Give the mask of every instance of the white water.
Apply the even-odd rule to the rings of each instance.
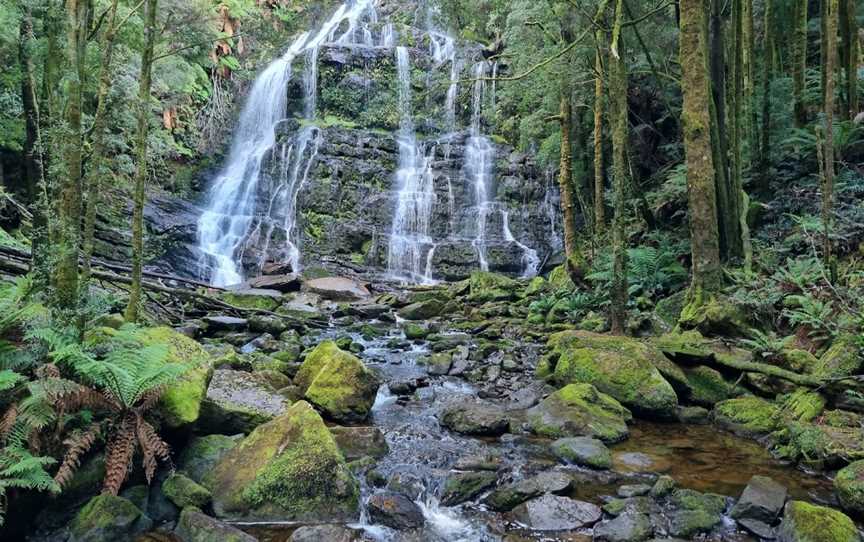
[[[282,223],[286,246],[282,252],[296,272],[300,267],[300,255],[297,245],[295,226],[296,192],[306,180],[310,164],[300,165],[304,156],[315,157],[306,151],[310,141],[316,150],[321,138],[317,131],[304,129],[297,135],[291,152],[281,148],[282,156],[297,158],[271,199],[270,212],[277,206],[273,203],[287,202],[289,207],[282,216],[262,215],[258,207],[258,190],[263,161],[276,142],[276,125],[286,117],[287,85],[292,77],[292,63],[301,55],[308,52],[304,82],[305,96],[304,114],[309,121],[313,118],[317,99],[317,50],[323,42],[354,43],[359,34],[362,43],[368,38],[358,24],[364,15],[372,21],[376,18],[372,0],[357,0],[342,5],[315,35],[304,33],[293,42],[284,55],[269,65],[255,80],[240,116],[227,161],[213,180],[207,208],[198,221],[198,242],[202,253],[201,272],[213,285],[222,286],[242,282],[244,275],[241,262],[244,250],[250,240],[260,241],[258,236],[266,232],[268,239],[264,242],[268,248],[277,223]],[[334,34],[347,24],[347,28],[338,38]],[[268,258],[266,251],[258,260],[262,264]]]
[[[488,216],[490,209],[489,186],[494,174],[495,149],[493,144],[482,132],[482,111],[486,90],[486,77],[488,65],[484,60],[475,65],[474,72],[475,79],[473,92],[472,115],[470,135],[466,142],[464,167],[466,174],[474,189],[476,215],[475,230],[475,236],[472,242],[478,257],[479,266],[482,271],[488,271],[486,228]]]
[[[429,230],[432,212],[436,199],[434,188],[434,177],[431,165],[437,146],[431,144],[428,150],[417,142],[413,119],[411,83],[411,66],[408,48],[397,47],[396,54],[399,83],[399,101],[400,129],[397,139],[399,147],[399,168],[396,173],[397,198],[388,249],[388,273],[394,277],[422,282],[431,282],[431,252],[434,246]]]
[[[538,272],[540,264],[540,260],[537,251],[515,239],[510,229],[509,222],[509,211],[502,209],[502,224],[504,237],[506,241],[514,243],[523,251],[522,262],[523,267],[522,278],[528,278],[536,276]]]

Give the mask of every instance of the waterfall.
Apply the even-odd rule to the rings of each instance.
[[[515,239],[510,229],[509,222],[509,212],[502,208],[502,224],[504,237],[506,241],[514,243],[523,251],[522,262],[523,267],[522,278],[534,277],[538,272],[540,264],[540,259],[536,250],[531,248]]]
[[[486,229],[488,214],[490,210],[489,189],[489,183],[494,174],[495,149],[492,143],[482,132],[482,109],[485,96],[487,64],[484,60],[475,65],[474,74],[475,78],[472,103],[472,117],[469,137],[466,142],[465,157],[465,171],[468,178],[473,185],[476,211],[475,236],[472,242],[478,257],[479,264],[481,271],[488,271]]]
[[[325,41],[341,43],[356,43],[361,17],[376,19],[372,0],[358,0],[342,5],[316,34],[304,33],[293,42],[283,56],[272,63],[257,77],[243,107],[226,163],[213,180],[209,193],[209,203],[198,222],[198,245],[202,253],[201,272],[215,287],[243,282],[244,276],[242,257],[250,240],[258,240],[266,232],[265,246],[269,247],[271,237],[276,229],[275,224],[280,223],[286,246],[282,252],[296,272],[301,266],[295,230],[295,205],[298,191],[306,179],[315,152],[306,152],[311,148],[317,150],[321,135],[315,128],[303,128],[294,138],[292,153],[285,148],[280,149],[280,155],[293,164],[280,177],[280,184],[275,191],[267,215],[262,215],[258,208],[259,184],[264,160],[276,144],[276,127],[286,116],[288,83],[292,77],[292,63],[302,54],[307,53],[304,77],[305,108],[304,113],[307,120],[313,120],[317,97],[317,49]],[[257,259],[260,265],[267,259],[266,251]],[[368,38],[360,31],[360,44]],[[347,27],[341,35],[335,36],[346,23]],[[271,215],[278,208],[278,216]]]
[[[424,282],[431,282],[431,263],[434,246],[429,231],[431,216],[436,197],[434,190],[434,178],[431,166],[436,149],[434,144],[427,149],[417,143],[413,119],[410,56],[406,47],[396,47],[396,54],[399,88],[398,104],[400,117],[400,128],[397,138],[399,149],[399,168],[395,175],[397,189],[395,210],[388,249],[388,273],[394,277]]]

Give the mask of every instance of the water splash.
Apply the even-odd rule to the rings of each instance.
[[[340,6],[330,19],[315,34],[303,33],[291,45],[282,57],[271,63],[255,80],[242,111],[226,164],[213,180],[209,193],[209,203],[198,222],[198,244],[203,256],[200,263],[201,275],[208,278],[213,285],[222,286],[241,282],[244,278],[242,256],[253,240],[259,241],[263,229],[268,233],[267,246],[275,229],[270,225],[278,220],[271,215],[262,216],[259,208],[259,184],[265,159],[276,144],[276,127],[287,115],[287,85],[292,77],[292,63],[307,52],[304,80],[305,103],[304,114],[308,120],[313,118],[317,100],[317,49],[323,42],[354,43],[362,17],[375,18],[373,0],[357,0]],[[300,266],[299,252],[296,248],[296,239],[292,240],[293,221],[292,217],[285,227],[288,261],[297,271]],[[293,169],[305,172],[288,185],[299,188],[298,178],[305,179],[309,167],[297,166]],[[305,135],[301,134],[295,148],[300,151],[302,140],[311,141],[314,134],[310,131]],[[283,190],[276,190],[282,200],[296,201],[296,194],[285,194]],[[266,254],[257,259],[259,263],[266,260]],[[344,33],[336,35],[345,26]],[[307,156],[303,152],[294,156]]]

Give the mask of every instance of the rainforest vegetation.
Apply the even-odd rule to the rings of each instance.
[[[863,6],[856,0],[347,0],[2,0],[0,21],[0,540],[360,541],[703,540],[858,541],[864,521],[864,118],[862,72]]]

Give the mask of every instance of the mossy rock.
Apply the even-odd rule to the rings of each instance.
[[[543,277],[537,276],[530,280],[523,293],[523,297],[529,297],[538,295],[543,293],[549,289],[550,283],[546,281]]]
[[[836,337],[830,347],[820,358],[813,371],[815,376],[826,378],[836,378],[860,374],[862,369],[862,360],[860,344],[860,338],[850,333]]]
[[[212,496],[209,490],[190,478],[180,473],[173,473],[166,478],[162,485],[162,491],[169,500],[182,509],[186,507],[204,508],[210,503]]]
[[[468,300],[477,303],[510,300],[515,298],[519,288],[518,282],[506,276],[489,272],[478,271],[471,274],[469,281],[469,291]]]
[[[70,526],[68,542],[103,542],[108,540],[122,542],[131,542],[144,532],[151,528],[153,522],[143,512],[130,501],[124,498],[107,494],[102,494],[91,499],[75,516]]]
[[[785,506],[783,519],[778,529],[778,540],[785,542],[860,542],[861,538],[854,523],[848,516],[837,510],[800,501],[788,501]]]
[[[182,511],[174,533],[178,537],[184,542],[256,542],[258,539],[244,532],[237,528],[212,518],[193,508],[187,508]]]
[[[454,506],[475,498],[492,486],[497,482],[497,474],[493,472],[479,471],[475,472],[458,473],[448,477],[445,482],[441,492],[441,503],[446,506]]]
[[[299,401],[290,407],[286,413],[259,427],[221,459],[212,472],[205,480],[205,485],[213,492],[213,509],[219,517],[266,520],[319,521],[355,520],[359,504],[359,489],[333,437],[318,413],[306,401]]]
[[[282,293],[275,290],[257,289],[243,289],[223,292],[220,296],[222,300],[231,305],[238,307],[250,309],[258,309],[272,311],[281,305],[283,300]]]
[[[553,393],[525,413],[530,430],[537,435],[554,438],[581,436],[591,436],[606,442],[618,442],[627,438],[628,434],[627,422],[633,418],[630,412],[613,398],[600,392],[591,384],[570,384]]]
[[[781,362],[785,369],[804,374],[812,374],[820,364],[819,359],[810,352],[806,350],[793,348],[783,349],[779,356]]]
[[[703,293],[690,296],[688,303],[683,308],[678,322],[682,329],[698,329],[703,335],[710,336],[739,337],[747,336],[750,329],[745,311],[727,297],[717,294],[707,294]]]
[[[700,510],[718,516],[724,512],[727,504],[726,497],[717,494],[709,493],[703,493],[689,489],[675,489],[669,498],[671,504],[677,508],[688,510]]]
[[[550,339],[548,345],[559,356],[554,368],[553,379],[559,385],[574,383],[591,383],[600,391],[613,397],[638,413],[659,418],[672,418],[678,401],[675,391],[650,360],[663,360],[663,354],[649,345],[626,337],[596,334],[584,331],[569,331],[555,334]]]
[[[406,320],[418,321],[431,319],[437,317],[444,311],[445,303],[438,299],[431,299],[413,303],[401,308],[397,312],[398,316]]]
[[[566,268],[566,264],[561,264],[553,269],[549,274],[548,281],[550,288],[555,291],[564,291],[568,292],[576,289],[576,285],[572,280]]]
[[[784,418],[791,419],[801,422],[810,422],[820,415],[826,407],[827,401],[824,396],[818,392],[804,388],[800,388],[792,393],[785,397],[782,403],[782,410]]]
[[[839,501],[843,508],[848,511],[853,513],[860,514],[864,513],[864,460],[860,460],[850,464],[838,472],[834,480],[834,487]]]
[[[702,363],[712,358],[713,354],[709,340],[704,337],[698,330],[694,330],[678,331],[667,333],[653,339],[652,343],[667,356],[674,360],[679,362]]]
[[[690,400],[698,405],[709,407],[713,406],[717,403],[732,398],[735,394],[735,386],[725,380],[720,372],[712,368],[705,366],[699,366],[694,368],[685,370],[690,390]]]
[[[408,323],[403,326],[403,331],[407,339],[412,340],[424,340],[431,332],[430,327],[415,323]]]
[[[340,349],[332,341],[325,341],[320,344],[309,354],[295,377],[295,384],[304,390],[304,397],[311,403],[324,412],[327,417],[340,422],[355,422],[364,420],[370,412],[378,390],[379,380],[356,356]]]
[[[678,324],[678,320],[682,310],[686,302],[687,293],[685,289],[670,296],[660,300],[655,304],[654,313],[666,324],[672,329]]]
[[[813,469],[837,468],[852,460],[864,457],[864,430],[861,426],[853,427],[836,427],[821,423],[808,423],[788,421],[783,426],[783,430],[775,434],[777,445],[776,451],[780,456],[793,460],[797,460]]]
[[[753,396],[743,396],[718,403],[712,413],[715,423],[742,436],[756,437],[765,435],[772,432],[777,428],[780,415],[780,410],[777,405],[769,401]]]
[[[195,427],[203,433],[249,433],[256,427],[284,413],[290,404],[289,400],[273,389],[265,375],[240,371],[222,369],[215,371],[202,406],[200,419]]]
[[[179,457],[177,464],[178,471],[182,472],[197,483],[202,483],[205,477],[225,454],[237,445],[242,438],[240,434],[232,436],[214,434],[205,436],[193,437],[183,449]]]
[[[168,347],[168,356],[166,361],[170,363],[183,363],[193,367],[177,381],[166,388],[160,400],[159,409],[168,427],[176,428],[192,424],[199,419],[202,402],[206,395],[208,385],[213,374],[213,364],[209,354],[200,343],[168,327],[143,328],[136,336],[144,346],[163,344]]]

